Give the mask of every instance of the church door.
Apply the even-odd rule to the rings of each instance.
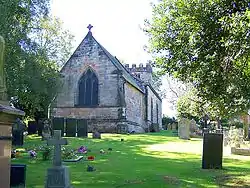
[[[82,76],[79,83],[79,91],[78,106],[83,107],[87,107],[94,106],[98,105],[98,79],[95,73],[90,69],[88,69]]]

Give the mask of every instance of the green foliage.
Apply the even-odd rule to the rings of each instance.
[[[240,113],[249,109],[250,89],[250,47],[250,34],[249,30],[250,24],[250,18],[249,1],[245,0],[240,1],[218,0],[214,1],[208,0],[163,0],[153,5],[153,16],[152,21],[146,21],[145,32],[150,36],[150,50],[155,58],[156,66],[162,70],[163,74],[167,73],[185,82],[193,83],[198,92],[198,96],[209,103],[213,103],[214,108],[221,117]]]
[[[59,71],[60,67],[66,60],[72,47],[71,43],[72,37],[68,31],[63,30],[61,22],[57,19],[51,17],[49,13],[50,9],[50,1],[44,0],[37,1],[23,0],[0,0],[0,33],[4,38],[6,42],[5,61],[5,67],[7,82],[7,89],[9,98],[14,106],[25,111],[27,116],[34,116],[35,111],[41,111],[46,115],[48,106],[55,96],[60,85],[61,84],[59,80],[60,76]]]
[[[166,127],[169,123],[172,124],[170,123],[175,123],[176,122],[175,118],[173,118],[163,115],[162,120],[162,125]]]
[[[131,135],[111,134],[102,134],[102,140],[83,138],[67,138],[69,142],[68,146],[76,150],[79,146],[84,145],[91,149],[87,156],[95,156],[95,161],[82,161],[74,163],[69,163],[65,164],[70,168],[72,186],[75,188],[98,188],[131,187],[135,188],[137,187],[150,188],[154,187],[169,188],[182,187],[180,188],[193,187],[201,188],[208,187],[239,187],[239,183],[243,186],[247,187],[250,176],[249,172],[250,166],[250,160],[246,158],[243,159],[237,156],[233,158],[223,157],[223,166],[228,170],[205,170],[201,169],[201,161],[202,153],[189,153],[195,148],[200,151],[202,143],[202,139],[193,139],[190,141],[181,141],[178,137],[172,136],[172,131],[163,131],[159,133],[135,134]],[[18,158],[12,161],[12,163],[23,164],[27,164],[26,180],[28,188],[37,187],[44,187],[44,183],[46,178],[45,173],[47,169],[51,167],[51,161],[45,161],[37,160],[31,163],[28,157],[26,158]],[[29,145],[41,145],[41,137],[27,136],[23,147],[29,147]],[[88,165],[93,165],[96,170],[95,174],[85,171]],[[113,151],[105,154],[100,154],[100,149],[106,150],[112,146]],[[173,184],[172,180],[177,181],[179,185]],[[122,137],[126,142],[120,142]],[[218,180],[220,176],[221,181]]]
[[[77,157],[76,152],[75,150],[69,148],[63,147],[62,148],[62,159],[73,159]]]
[[[42,153],[42,160],[46,161],[50,159],[51,157],[52,151],[52,147],[48,146],[44,146],[40,148],[40,150]]]

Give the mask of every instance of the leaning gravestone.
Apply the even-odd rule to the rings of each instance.
[[[49,168],[47,171],[46,183],[45,188],[72,188],[70,184],[70,179],[68,167],[64,166],[62,166],[61,151],[61,145],[67,145],[67,140],[62,138],[61,137],[61,131],[59,130],[54,130],[54,135],[53,139],[49,139],[47,143],[49,145],[53,145],[54,147],[53,166],[54,167]]]
[[[203,139],[203,147],[202,164],[202,168],[205,169],[221,169],[222,167],[223,146],[223,134],[211,133],[205,133]]]
[[[189,131],[190,127],[190,123],[189,119],[185,118],[181,118],[178,123],[178,135],[180,139],[190,139],[190,129]]]

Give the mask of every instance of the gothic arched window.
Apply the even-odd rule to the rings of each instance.
[[[98,105],[98,79],[95,73],[90,69],[88,69],[82,76],[80,79],[79,84],[79,89],[78,102],[78,106],[83,107],[95,106]]]

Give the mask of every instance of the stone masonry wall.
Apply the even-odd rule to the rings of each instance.
[[[126,111],[126,116],[128,121],[131,121],[136,123],[144,127],[146,126],[145,121],[145,95],[132,86],[128,83],[125,83],[124,90],[125,88],[125,93]]]
[[[63,80],[63,85],[60,93],[57,98],[57,107],[73,107],[78,101],[78,82],[82,75],[89,67],[94,70],[98,78],[99,82],[99,106],[117,106],[118,97],[117,86],[117,74],[111,74],[117,69],[107,57],[97,43],[92,37],[87,35],[71,57],[65,66],[61,71],[64,77]]]
[[[150,87],[147,87],[148,93],[148,100],[147,98],[148,103],[147,108],[148,116],[147,120],[150,124],[155,123],[157,123],[159,124],[159,128],[162,129],[162,103],[153,92]],[[151,98],[153,102],[153,123],[151,120]],[[157,114],[157,110],[156,106],[157,106],[156,104],[158,104],[158,110],[158,114]],[[158,115],[158,122],[157,121],[157,117]]]
[[[110,107],[106,108],[102,107],[104,108],[54,108],[53,111],[53,116],[56,117],[74,118],[85,119],[103,119],[101,120],[108,119],[118,119],[118,107]]]

